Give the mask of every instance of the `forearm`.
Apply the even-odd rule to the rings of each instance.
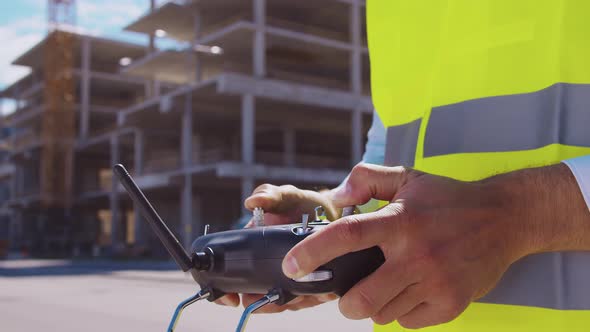
[[[575,178],[567,166],[561,163],[555,165],[537,168],[526,169],[497,176],[484,181],[495,188],[506,198],[505,203],[514,218],[512,222],[514,227],[513,231],[517,232],[525,246],[523,254],[528,254],[551,251],[590,250],[590,212],[584,200]]]

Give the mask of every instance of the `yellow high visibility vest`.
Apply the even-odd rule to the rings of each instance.
[[[590,0],[367,0],[367,18],[373,100],[376,109],[387,130],[386,164],[411,166],[422,171],[468,181],[481,179],[496,174],[529,167],[553,164],[565,159],[590,154]],[[471,304],[461,316],[452,322],[428,328],[424,331],[513,332],[573,332],[590,331],[590,252],[559,252],[532,255],[513,264],[496,287],[482,299]],[[395,324],[376,327],[376,331],[398,331],[404,329]]]

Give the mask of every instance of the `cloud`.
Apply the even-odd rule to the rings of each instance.
[[[26,67],[10,65],[12,61],[36,44],[42,39],[45,33],[44,19],[35,16],[16,20],[4,25],[0,26],[0,43],[3,48],[0,54],[0,89],[11,84],[30,73],[30,69]],[[1,116],[11,113],[15,108],[15,102],[10,100],[5,100],[2,104],[0,111]]]
[[[24,76],[30,72],[29,68],[11,65],[11,62],[42,39],[45,33],[45,29],[44,20],[39,17],[30,17],[28,18],[20,19],[1,26],[0,27],[0,42],[2,46],[2,52],[0,52],[0,86],[5,86],[10,84]]]
[[[120,28],[138,17],[146,11],[147,7],[147,1],[129,1],[114,0],[88,1],[81,1],[77,4],[78,20],[78,24],[86,27],[91,30],[105,31],[115,28]]]
[[[46,32],[47,27],[45,13],[47,0],[25,0],[23,4],[31,15],[7,22],[1,22],[0,29],[0,41],[2,48],[0,55],[0,88],[14,82],[31,71],[27,68],[15,66],[9,64],[15,59],[42,39]],[[143,0],[78,0],[77,5],[77,31],[93,34],[97,34],[120,31],[121,27],[142,14],[147,8],[147,1]]]
[[[14,14],[20,16],[7,21],[7,16],[0,20],[0,43],[2,47],[0,54],[0,89],[15,82],[30,72],[28,68],[10,65],[12,61],[36,44],[45,36],[47,30],[46,15],[46,8],[47,0],[24,0],[20,2],[16,2]],[[83,33],[97,35],[122,36],[121,28],[147,11],[150,4],[145,0],[77,0],[77,24],[76,31]],[[23,16],[23,11],[27,16]]]

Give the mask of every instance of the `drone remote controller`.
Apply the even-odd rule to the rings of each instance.
[[[384,262],[383,253],[377,246],[341,256],[323,265],[313,272],[301,278],[293,280],[284,275],[281,267],[283,259],[290,249],[308,236],[320,230],[329,224],[321,214],[321,207],[316,208],[316,219],[308,223],[308,215],[303,215],[301,223],[275,226],[261,226],[263,217],[261,209],[255,210],[255,219],[259,227],[205,234],[194,241],[189,255],[163,221],[122,165],[115,165],[114,171],[134,202],[159,238],[183,271],[189,271],[201,288],[201,292],[182,302],[177,308],[167,331],[172,332],[184,308],[200,300],[214,301],[227,293],[243,293],[264,295],[261,299],[245,309],[236,331],[243,332],[248,319],[254,311],[270,303],[284,304],[301,295],[332,293],[342,296],[359,281],[373,272]]]

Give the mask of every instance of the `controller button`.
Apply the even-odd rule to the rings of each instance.
[[[333,276],[332,271],[328,270],[317,270],[300,278],[294,279],[293,280],[300,283],[314,282],[325,281],[331,280]]]

